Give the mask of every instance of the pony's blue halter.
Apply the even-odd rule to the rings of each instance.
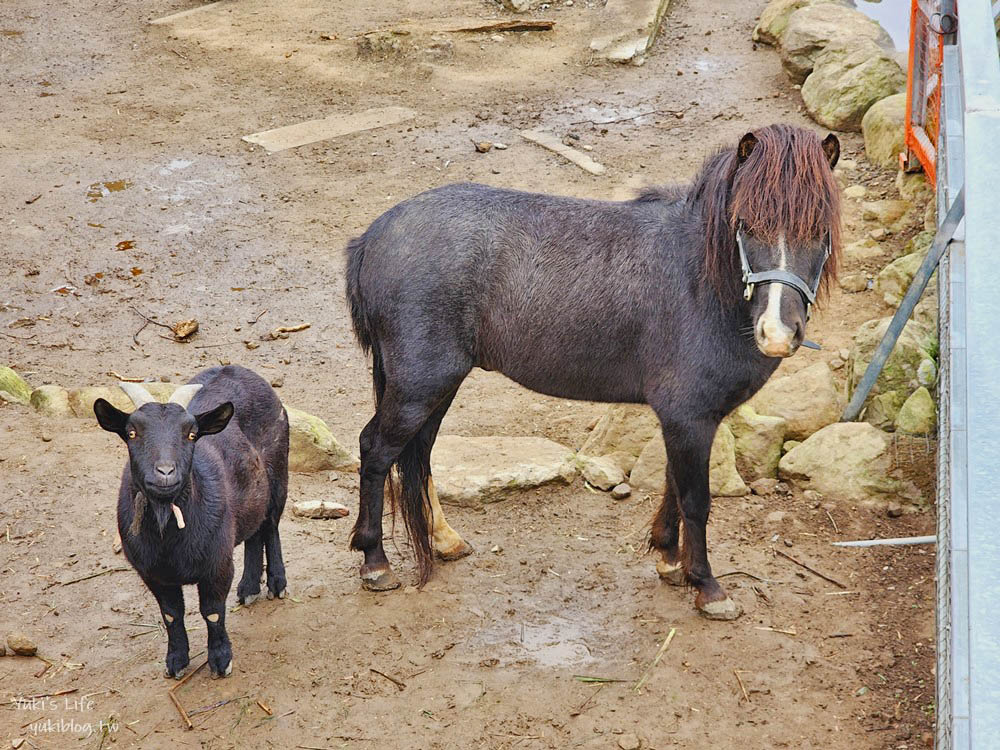
[[[757,284],[778,283],[792,287],[801,294],[806,306],[806,321],[810,317],[811,307],[815,302],[816,296],[826,262],[831,253],[831,243],[828,237],[823,263],[816,278],[811,286],[796,274],[780,269],[755,272],[751,269],[744,247],[743,240],[744,232],[741,224],[737,230],[736,237],[742,270],[742,280],[745,285],[744,294],[744,299],[750,302]]]

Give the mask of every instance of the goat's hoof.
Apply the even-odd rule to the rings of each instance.
[[[397,589],[402,584],[391,569],[385,569],[380,572],[363,575],[361,580],[363,588],[370,591],[387,591]]]
[[[238,595],[238,602],[241,606],[248,607],[262,598],[262,592],[258,591],[256,593],[250,594]]]
[[[287,588],[283,588],[278,591],[274,591],[269,588],[266,593],[266,597],[268,600],[279,599],[283,599],[287,597],[288,593]]]
[[[220,672],[213,669],[212,672],[212,679],[218,679],[224,677],[228,677],[232,672],[232,660],[230,660],[225,669],[225,670]]]
[[[445,551],[435,550],[435,554],[438,559],[447,562],[458,560],[474,553],[474,548],[468,543],[460,539],[460,543]]]
[[[166,667],[164,671],[164,676],[171,679],[180,680],[183,678],[188,670],[188,665],[182,666],[184,667],[176,668]]]
[[[743,612],[742,608],[731,599],[728,596],[722,600],[707,602],[700,601],[700,595],[696,600],[696,605],[701,614],[706,618],[711,620],[728,621],[735,620],[741,616]]]
[[[679,586],[686,585],[687,581],[686,574],[681,563],[669,563],[661,559],[656,565],[656,570],[660,578],[670,585]]]

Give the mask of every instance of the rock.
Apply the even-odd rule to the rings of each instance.
[[[13,632],[8,634],[6,640],[7,646],[13,654],[24,656],[34,656],[37,652],[37,647],[35,643],[24,634],[20,632]]]
[[[289,470],[296,472],[314,472],[330,470],[356,471],[360,465],[358,458],[345,448],[336,440],[323,420],[300,410],[285,405],[289,423]]]
[[[752,33],[753,41],[771,45],[778,45],[787,26],[790,15],[800,8],[820,2],[836,2],[840,0],[771,0],[761,13],[759,20]]]
[[[579,451],[584,456],[605,456],[620,452],[637,457],[652,437],[662,435],[660,424],[655,414],[650,407],[643,405],[613,405],[598,422]]]
[[[652,45],[659,30],[662,18],[671,0],[608,0],[601,12],[600,28],[609,31],[591,40],[590,49],[601,57],[614,62],[640,61]]]
[[[900,491],[901,483],[889,477],[891,465],[890,450],[890,437],[870,424],[862,422],[832,424],[821,429],[783,457],[779,465],[779,475],[794,482],[804,489],[812,489],[831,499],[846,502],[885,502],[888,497]]]
[[[619,500],[628,498],[631,494],[632,490],[630,485],[626,483],[620,483],[611,490],[611,494],[614,499]]]
[[[727,424],[721,424],[713,442],[709,471],[710,493],[717,497],[747,495],[749,490],[736,468],[735,449],[735,439]],[[643,449],[629,478],[629,483],[634,489],[660,494],[664,494],[667,459],[666,451],[662,438],[657,437],[650,440]]]
[[[32,390],[30,397],[30,405],[42,415],[53,417],[68,417],[73,416],[69,403],[69,395],[65,388],[54,385],[44,385]]]
[[[141,384],[159,403],[165,403],[179,386],[177,384],[166,382],[149,382]]]
[[[863,420],[876,427],[884,430],[893,428],[896,417],[906,398],[905,393],[900,391],[889,391],[870,398],[867,406],[864,411]]]
[[[871,239],[862,239],[845,245],[843,252],[845,261],[853,265],[863,265],[882,257],[883,251],[879,244]]]
[[[784,442],[782,446],[782,451],[784,455],[789,452],[801,444],[802,441],[793,440],[789,440]],[[780,467],[780,461],[779,464]]]
[[[802,85],[801,94],[807,111],[814,120],[824,126],[840,131],[860,131],[863,117],[873,104],[905,88],[906,76],[889,51],[866,39],[851,38],[830,43],[815,59],[815,66]],[[833,8],[838,6],[816,6]]]
[[[626,475],[630,473],[638,457],[624,451],[616,451],[604,457],[614,462],[622,471]]]
[[[872,389],[871,396],[895,390],[910,393],[921,385],[933,384],[937,369],[932,352],[936,351],[937,343],[936,336],[928,329],[914,320],[910,320],[906,324]],[[874,352],[888,328],[891,318],[887,317],[868,321],[860,326],[854,336],[854,344],[848,363],[848,394],[852,393],[855,386],[861,380]]]
[[[901,504],[897,502],[890,502],[886,508],[886,515],[890,518],[900,518],[903,514],[903,508]]]
[[[93,404],[97,398],[103,398],[120,410],[127,412],[132,412],[135,408],[133,403],[125,393],[118,387],[95,386],[72,389],[68,392],[68,402],[70,410],[75,417],[94,419]]]
[[[884,227],[890,227],[894,225],[905,216],[912,206],[908,201],[892,199],[875,200],[862,203],[862,218],[867,221],[872,221]]]
[[[28,405],[30,401],[30,397],[32,390],[25,380],[18,375],[14,370],[6,366],[0,367],[0,399],[12,403],[23,405]]]
[[[594,457],[578,455],[584,479],[595,488],[607,491],[625,481],[625,474],[621,467],[610,457]]]
[[[886,238],[889,234],[887,230],[883,227],[877,227],[869,232],[869,236],[872,240],[880,242]]]
[[[859,293],[867,290],[868,286],[868,277],[862,273],[845,274],[840,276],[838,282],[842,290],[848,293]]]
[[[503,7],[510,11],[519,13],[531,11],[540,4],[542,0],[501,0]]]
[[[879,273],[876,282],[876,291],[881,294],[886,304],[894,307],[898,307],[915,275],[923,262],[926,254],[917,252],[906,255],[891,262]],[[930,285],[934,284],[932,279]]]
[[[6,655],[6,647],[4,643],[0,641],[0,657],[2,657]]]
[[[804,439],[821,428],[838,420],[841,412],[841,398],[829,366],[824,362],[819,362],[790,375],[770,380],[749,402],[757,413],[784,418],[787,423],[787,437],[797,439]]]
[[[349,508],[341,503],[325,500],[306,500],[302,501],[298,501],[292,504],[292,514],[298,517],[314,519],[329,519],[347,517],[350,513]]]
[[[840,369],[847,363],[843,360],[838,357],[834,357],[828,362],[830,369],[835,371]]]
[[[773,511],[765,517],[765,523],[772,524],[779,524],[786,518],[787,514],[785,511],[779,511]]]
[[[777,476],[777,468],[787,428],[787,421],[781,417],[758,415],[750,404],[742,404],[725,420],[734,435],[736,464],[742,477],[752,481],[760,478]]]
[[[803,499],[813,505],[813,507],[818,507],[823,498],[822,494],[814,490],[808,490],[808,489],[803,492]]]
[[[906,93],[896,93],[876,102],[867,111],[862,119],[861,126],[864,139],[866,157],[874,164],[890,169],[898,168],[899,162],[898,155],[905,150],[904,131]]]
[[[782,64],[794,83],[802,83],[813,70],[818,56],[835,40],[841,43],[847,39],[857,45],[866,40],[886,50],[893,49],[891,38],[880,25],[856,9],[833,3],[816,3],[796,10],[789,15],[780,39]]]
[[[924,294],[914,309],[912,318],[920,324],[924,326],[929,330],[936,331],[938,327],[939,301],[936,288],[932,284],[930,288],[924,292]]]
[[[500,500],[512,493],[552,483],[569,484],[577,476],[576,459],[572,450],[547,439],[536,437],[473,437],[442,435],[436,441],[432,458],[432,471],[441,501],[455,505],[475,506]]]
[[[904,246],[902,254],[905,255],[915,253],[926,254],[932,245],[936,230],[929,231],[924,230],[911,237]]]
[[[768,495],[774,491],[778,483],[777,479],[771,478],[763,478],[752,481],[749,485],[752,493],[760,496],[764,496]]]
[[[922,386],[908,397],[901,407],[895,420],[896,430],[901,433],[913,435],[928,435],[933,433],[936,427],[936,420],[937,416],[935,404],[927,388]]]
[[[867,194],[867,188],[862,185],[856,184],[846,187],[843,192],[845,197],[852,199],[861,199]]]
[[[639,750],[641,746],[641,740],[634,734],[628,733],[630,734],[623,734],[618,740],[618,745],[621,750]]]
[[[922,205],[928,202],[933,202],[934,196],[934,189],[928,182],[924,172],[908,173],[899,169],[896,174],[895,185],[902,199],[906,200],[912,203]]]

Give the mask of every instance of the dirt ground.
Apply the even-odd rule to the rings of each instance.
[[[586,48],[600,20],[600,3],[579,0],[534,14],[558,21],[552,33],[457,34],[440,31],[505,17],[491,0],[355,2],[227,1],[166,26],[146,22],[194,6],[177,0],[144,3],[14,0],[0,8],[0,157],[4,178],[0,185],[0,357],[35,384],[112,384],[111,373],[179,380],[220,361],[243,364],[282,382],[281,397],[324,418],[341,441],[352,445],[371,411],[368,366],[352,339],[343,299],[341,248],[385,209],[419,190],[459,180],[598,198],[626,198],[638,186],[687,179],[711,149],[775,120],[810,126],[774,52],[748,41],[762,2],[675,0],[644,67],[598,65]],[[529,492],[478,511],[451,508],[449,518],[478,554],[439,568],[427,587],[377,595],[359,590],[356,555],[346,549],[350,522],[285,520],[282,526],[292,599],[237,609],[227,619],[235,653],[232,678],[213,682],[203,670],[178,692],[196,726],[188,732],[166,693],[173,683],[162,677],[165,642],[153,599],[112,548],[115,490],[125,451],[88,420],[52,420],[0,402],[0,632],[19,629],[33,636],[44,659],[0,658],[0,738],[34,747],[527,748],[596,747],[669,747],[910,748],[926,746],[933,726],[933,548],[837,551],[830,540],[933,533],[933,510],[891,519],[878,509],[810,503],[797,493],[717,501],[709,531],[714,570],[747,613],[735,623],[707,622],[695,613],[692,593],[660,585],[643,541],[657,498],[636,496],[620,503],[576,485]],[[442,431],[461,435],[541,435],[577,448],[604,406],[542,397],[491,373],[475,372],[461,390]],[[245,134],[312,118],[391,105],[416,110],[414,120],[271,155],[239,139]],[[889,311],[872,293],[847,297],[838,290],[809,329],[825,350],[796,355],[783,372],[838,355],[859,323]],[[576,136],[609,171],[595,178],[518,138],[517,130],[538,126]],[[356,509],[356,476],[292,475],[289,500],[330,496]],[[898,462],[921,486],[932,488],[934,445],[899,441]],[[865,167],[859,136],[844,135],[844,155],[859,165],[848,177],[890,197],[892,175]],[[189,345],[166,340],[134,310],[167,322],[196,317],[202,329]],[[358,56],[357,35],[375,29],[404,30],[385,59]],[[193,665],[203,661],[205,628],[188,593]],[[677,634],[641,692],[632,689],[673,627]],[[778,548],[845,583],[844,590],[773,554]],[[262,332],[306,321],[312,327],[280,341],[258,341]],[[397,573],[415,579],[406,546],[388,548]],[[854,207],[847,217],[848,240],[867,230]],[[509,149],[475,153],[472,140],[503,141]]]

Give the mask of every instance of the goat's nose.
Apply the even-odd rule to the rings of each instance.
[[[168,479],[173,477],[175,470],[175,464],[159,464],[155,466],[156,475],[158,479]]]

